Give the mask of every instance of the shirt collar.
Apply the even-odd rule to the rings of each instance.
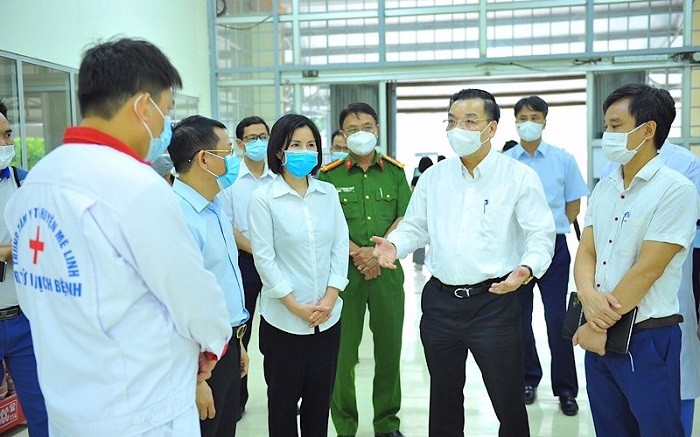
[[[118,151],[126,154],[143,163],[145,162],[134,150],[121,141],[105,133],[90,127],[78,126],[65,128],[63,144],[89,144],[100,145],[110,147]]]
[[[240,161],[240,166],[238,175],[237,180],[242,178],[247,175],[250,175],[251,178],[255,179],[249,168],[246,162],[244,157]],[[274,173],[271,172],[268,165],[266,161],[264,161],[264,167],[263,172],[257,180],[259,180],[267,176],[274,177]]]
[[[650,180],[663,165],[663,161],[661,157],[657,156],[655,157],[645,164],[635,176],[635,178],[639,178],[647,181]]]
[[[210,203],[210,202],[190,186],[183,182],[179,178],[175,178],[173,182],[173,191],[182,197],[185,201],[189,203],[196,212],[199,213],[207,207]]]
[[[497,152],[491,147],[488,153],[476,167],[474,170],[474,179],[478,178],[483,177],[484,174],[488,174],[494,167],[496,163],[497,157],[496,155],[499,155],[499,152]],[[466,168],[460,158],[459,162],[462,169],[463,175],[471,177],[468,172]]]
[[[1,170],[0,171],[0,180],[9,179],[10,179],[11,175],[10,167],[9,166]]]
[[[294,189],[289,186],[282,175],[274,179],[272,187],[272,194],[274,198],[280,197],[286,194],[290,194],[299,197],[298,193]],[[314,178],[309,176],[307,176],[309,186],[307,190],[307,197],[310,193],[317,192],[324,194],[327,192],[323,184]]]
[[[381,159],[381,154],[375,150],[373,159],[370,167],[377,165],[382,171],[384,168],[384,163]],[[346,170],[349,171],[354,166],[359,166],[351,153],[349,153],[347,157],[345,162]]]
[[[545,142],[541,139],[540,143],[535,151],[535,156],[539,155],[544,157],[547,153],[550,146]],[[518,158],[525,154],[528,156],[530,156],[524,148],[519,142],[514,148],[514,154],[516,158]]]
[[[650,180],[663,164],[663,158],[657,155],[643,166],[635,176],[634,179],[642,179],[646,181]],[[608,176],[616,183],[621,184],[623,179],[622,172],[622,165],[617,164],[614,170]]]

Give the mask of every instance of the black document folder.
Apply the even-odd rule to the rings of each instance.
[[[606,351],[622,354],[627,354],[637,312],[637,306],[630,311],[622,316],[607,332]],[[563,336],[568,339],[571,339],[579,327],[586,322],[581,303],[576,292],[571,292],[568,306],[564,321]]]

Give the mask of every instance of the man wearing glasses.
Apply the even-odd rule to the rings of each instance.
[[[396,260],[429,243],[426,265],[433,276],[425,285],[422,296],[422,315],[420,333],[431,381],[430,395],[429,433],[431,437],[464,435],[464,406],[465,362],[470,350],[480,370],[500,425],[499,436],[529,436],[529,428],[523,393],[523,353],[518,288],[535,277],[541,277],[550,265],[554,246],[554,222],[538,175],[527,166],[492,149],[490,142],[496,132],[501,110],[490,93],[476,89],[465,89],[451,96],[448,110],[447,137],[458,157],[438,162],[421,175],[403,220],[387,239],[376,236],[371,239],[377,244],[375,252],[382,267],[393,268]]]
[[[225,189],[217,196],[220,200],[224,212],[231,221],[236,244],[238,248],[238,264],[242,275],[245,298],[245,305],[250,317],[247,323],[247,329],[243,338],[243,345],[247,348],[251,337],[253,317],[257,300],[262,288],[262,283],[253,261],[252,250],[249,238],[247,215],[252,193],[255,189],[272,181],[276,175],[269,170],[266,162],[269,127],[261,117],[251,116],[241,120],[236,127],[236,143],[239,149],[244,152],[243,158],[237,178],[231,187]],[[246,375],[241,381],[239,410],[236,419],[241,420],[249,396]]]
[[[399,430],[400,422],[397,416],[401,401],[401,390],[399,370],[404,312],[403,272],[398,261],[392,270],[382,271],[373,252],[372,235],[385,236],[396,227],[404,215],[411,193],[402,164],[389,157],[375,152],[378,134],[377,114],[373,108],[365,103],[352,103],[340,113],[339,122],[343,135],[347,138],[348,156],[337,160],[321,168],[319,179],[333,184],[337,189],[349,229],[350,255],[354,268],[348,268],[349,283],[341,295],[344,303],[341,316],[341,339],[335,383],[331,406],[331,416],[339,436],[355,435],[358,427],[358,415],[354,379],[365,314],[369,310],[369,323],[373,336],[375,356],[375,372],[373,388],[374,426],[375,436],[403,436]]]
[[[245,307],[241,275],[238,266],[237,250],[229,220],[222,213],[219,200],[214,197],[236,179],[239,166],[225,127],[222,123],[205,117],[195,115],[183,119],[174,129],[171,143],[168,150],[179,176],[173,181],[173,190],[176,194],[186,222],[204,259],[204,267],[214,274],[225,299],[233,334],[229,343],[227,353],[220,359],[209,380],[198,382],[196,392],[196,401],[199,412],[201,433],[203,437],[235,436],[236,420],[239,408],[240,379],[247,373],[248,358],[242,339],[249,315]]]

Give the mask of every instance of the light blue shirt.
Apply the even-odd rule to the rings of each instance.
[[[570,224],[566,215],[565,204],[589,195],[589,190],[572,155],[562,149],[552,146],[542,140],[533,156],[529,155],[520,144],[503,153],[520,161],[536,171],[542,183],[549,207],[553,215],[557,234],[564,234],[569,232]]]
[[[238,252],[233,235],[233,231],[229,220],[222,212],[218,199],[210,202],[190,186],[175,178],[173,185],[173,189],[177,196],[187,224],[194,237],[197,244],[202,253],[204,261],[204,267],[215,275],[219,286],[223,291],[229,315],[231,326],[240,326],[248,320],[249,314],[245,307],[241,275],[238,265]]]

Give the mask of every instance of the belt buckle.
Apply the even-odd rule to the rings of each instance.
[[[247,326],[248,325],[244,324],[236,328],[235,335],[238,340],[241,340],[245,334],[247,330]]]
[[[467,288],[459,287],[461,288],[456,288],[453,293],[455,297],[462,299],[466,296],[464,296],[459,294],[460,290],[461,291],[465,293],[467,298],[471,297],[470,294],[471,288]]]

